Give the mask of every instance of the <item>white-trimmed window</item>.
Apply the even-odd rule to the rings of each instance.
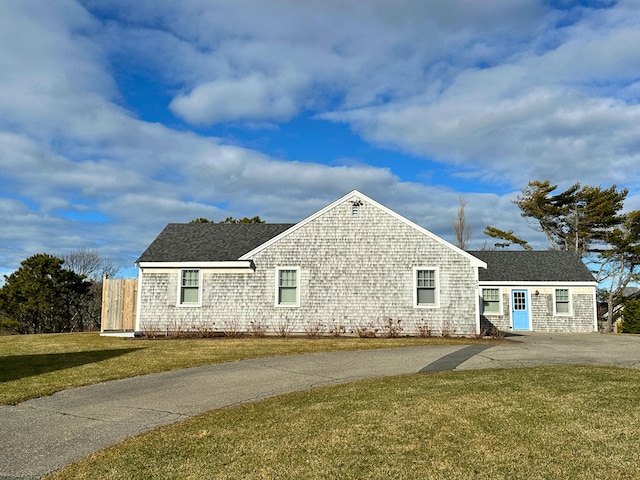
[[[554,295],[555,299],[554,306],[555,304],[555,315],[571,315],[571,297],[569,289],[555,289]]]
[[[200,306],[201,302],[201,278],[200,271],[196,269],[186,269],[180,271],[179,305],[192,306]]]
[[[276,306],[291,306],[295,307],[299,306],[300,281],[299,268],[297,267],[278,267],[276,270]]]
[[[438,268],[418,267],[414,267],[414,307],[437,307],[439,302],[438,281]]]
[[[482,291],[483,308],[482,310],[483,314],[488,315],[502,315],[501,293],[499,288],[483,288]]]

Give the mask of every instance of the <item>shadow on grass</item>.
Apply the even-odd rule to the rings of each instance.
[[[77,352],[30,355],[0,356],[0,382],[4,382],[66,369],[110,359],[118,357],[143,348],[130,348],[126,349],[120,349],[100,350]]]

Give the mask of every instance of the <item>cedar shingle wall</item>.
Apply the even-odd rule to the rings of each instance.
[[[554,315],[554,288],[543,286],[537,287],[533,286],[521,287],[502,287],[502,297],[503,315],[484,315],[482,321],[483,326],[492,325],[502,330],[511,331],[511,289],[522,289],[529,290],[529,306],[531,318],[532,330],[542,332],[594,332],[594,315],[593,288],[572,288],[568,286],[571,292],[572,308],[572,315]],[[538,296],[533,295],[535,291],[539,292]]]
[[[329,327],[335,322],[341,322],[348,328],[372,322],[377,325],[387,317],[402,320],[403,334],[413,334],[416,323],[428,322],[437,333],[446,324],[460,334],[475,332],[475,311],[476,293],[474,271],[467,259],[444,245],[429,238],[390,215],[366,203],[362,205],[358,216],[351,216],[351,202],[344,202],[253,257],[257,269],[251,273],[216,273],[210,270],[203,272],[203,304],[202,308],[176,307],[178,272],[146,273],[142,276],[141,328],[173,329],[178,321],[185,325],[215,321],[215,329],[222,330],[235,323],[240,330],[247,330],[250,321],[260,321],[273,327],[283,322],[289,322],[295,331],[303,332],[311,322],[321,322]],[[439,308],[413,308],[413,266],[439,267]],[[279,266],[300,267],[300,308],[275,307],[275,269]]]

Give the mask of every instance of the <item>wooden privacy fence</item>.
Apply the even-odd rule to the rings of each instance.
[[[109,279],[103,278],[101,324],[101,331],[134,331],[135,327],[138,283],[137,279]]]

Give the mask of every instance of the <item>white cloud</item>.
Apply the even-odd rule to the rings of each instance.
[[[396,110],[387,108],[368,109],[330,116],[348,121],[366,137],[383,144],[391,144],[418,154],[456,164],[469,169],[483,181],[506,177],[512,184],[525,185],[528,179],[549,178],[571,183],[577,179],[598,184],[602,181],[618,182],[629,178],[628,168],[640,162],[637,138],[640,131],[640,107],[606,99],[592,99],[577,92],[536,90],[513,99],[489,102],[448,100],[436,105],[416,106]],[[614,167],[603,172],[603,165]]]
[[[301,92],[306,82],[293,76],[283,75],[273,78],[268,78],[261,74],[253,74],[240,79],[221,79],[199,85],[187,94],[176,97],[170,104],[170,109],[191,123],[198,124],[206,124],[237,120],[287,119],[297,113]]]
[[[382,98],[402,98],[425,91],[424,74],[434,65],[441,76],[448,69],[478,62],[494,62],[500,55],[509,54],[520,41],[533,35],[539,27],[538,20],[546,11],[536,0],[515,3],[505,0],[479,3],[465,0],[442,3],[411,0],[389,3],[385,0],[367,2],[347,1],[304,4],[288,1],[265,2],[249,0],[240,2],[214,2],[184,1],[179,8],[171,2],[118,2],[89,2],[90,8],[112,12],[129,22],[122,26],[110,25],[108,35],[113,53],[133,55],[136,60],[152,67],[170,83],[183,84],[172,103],[173,111],[190,122],[202,124],[239,120],[287,118],[310,105],[322,105],[339,97],[347,108],[376,103]],[[486,36],[499,36],[507,41],[486,46]],[[146,55],[151,48],[155,55]]]
[[[566,29],[564,43],[540,54],[526,48],[510,61],[483,69],[463,68],[456,72],[451,82],[436,95],[429,93],[381,105],[326,113],[322,118],[347,122],[364,137],[373,142],[458,166],[481,181],[505,179],[512,185],[524,185],[529,179],[550,178],[555,182],[572,183],[577,180],[593,184],[630,182],[638,184],[638,173],[629,173],[629,168],[640,163],[640,146],[637,140],[640,129],[640,108],[636,101],[628,102],[630,89],[617,96],[618,85],[635,81],[640,62],[640,51],[634,47],[640,40],[638,30],[628,28],[594,31],[579,24]]]
[[[468,180],[520,188],[530,179],[547,178],[560,183],[618,184],[631,187],[630,204],[637,204],[640,125],[637,72],[640,64],[637,3],[621,2],[601,12],[576,7],[566,27],[554,28],[567,17],[536,0],[513,2],[509,0],[428,2],[421,0],[332,1],[311,3],[293,1],[87,1],[60,0],[54,4],[32,1],[0,4],[0,208],[4,223],[0,238],[0,263],[16,268],[21,260],[39,251],[63,252],[82,247],[99,248],[128,266],[168,221],[258,215],[270,221],[297,222],[355,187],[450,241],[459,192],[449,187],[406,182],[388,168],[368,167],[364,161],[328,165],[280,160],[223,140],[188,131],[188,126],[175,120],[173,127],[138,118],[117,81],[120,67],[156,78],[166,93],[168,113],[198,126],[243,121],[275,123],[305,112],[348,124],[369,142],[416,154],[409,161],[437,160]],[[465,192],[476,245],[482,243],[482,230],[489,224],[530,237],[531,233],[511,200],[514,194],[484,194]],[[91,222],[71,219],[74,214],[108,219]]]

